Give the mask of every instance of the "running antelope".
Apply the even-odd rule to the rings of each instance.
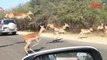
[[[81,32],[79,33],[80,37],[83,37],[84,34],[87,34],[92,32],[93,30],[93,28],[89,28],[91,29],[81,29]]]
[[[47,26],[54,30],[54,33],[58,33],[58,34],[67,32],[64,30],[68,27],[70,26],[66,23],[62,26],[62,27],[54,25],[55,24],[48,24]]]
[[[102,23],[101,25],[96,28],[99,30],[105,29],[104,28],[104,24]]]
[[[102,24],[98,26],[97,29],[98,30],[103,32],[104,34],[105,32],[105,28],[107,27],[103,25],[105,24],[101,23]]]
[[[23,19],[27,17],[31,20],[32,18],[29,16],[34,14],[30,11],[26,13],[15,13],[17,12],[13,13],[13,12],[5,15],[5,18],[11,18],[9,19],[14,18],[19,19]]]
[[[40,34],[45,30],[44,26],[40,26],[40,28],[39,32],[34,32],[27,35],[23,36],[25,43],[25,44],[24,48],[26,53],[29,54],[27,50],[29,48],[33,53],[34,51],[30,48],[29,44],[30,45],[32,41],[33,41],[37,42],[33,45],[34,48],[34,46],[39,44],[40,38]]]
[[[52,29],[54,30],[54,35],[55,33],[58,37],[59,39],[59,34],[64,33],[62,34],[66,33],[65,29],[70,26],[66,23],[61,27],[57,26],[53,24],[48,24],[47,26]]]

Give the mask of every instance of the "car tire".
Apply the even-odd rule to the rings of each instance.
[[[12,32],[12,35],[16,35],[16,32]]]

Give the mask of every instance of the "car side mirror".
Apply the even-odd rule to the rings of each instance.
[[[99,52],[96,48],[88,46],[77,46],[75,47],[69,47],[59,48],[47,50],[42,51],[34,53],[24,57],[22,60],[102,60],[101,54]]]

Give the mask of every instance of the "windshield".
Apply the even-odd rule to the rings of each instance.
[[[61,52],[63,53],[52,54],[42,55],[37,57],[36,56],[34,60],[94,60],[92,56],[89,54],[85,52],[71,52],[73,53],[69,52],[65,52],[67,53]]]
[[[1,21],[0,19],[0,23],[1,25]]]

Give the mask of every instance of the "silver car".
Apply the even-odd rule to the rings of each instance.
[[[15,20],[11,19],[4,19],[0,20],[0,34],[4,33],[11,34],[15,35],[17,32],[17,28]]]

